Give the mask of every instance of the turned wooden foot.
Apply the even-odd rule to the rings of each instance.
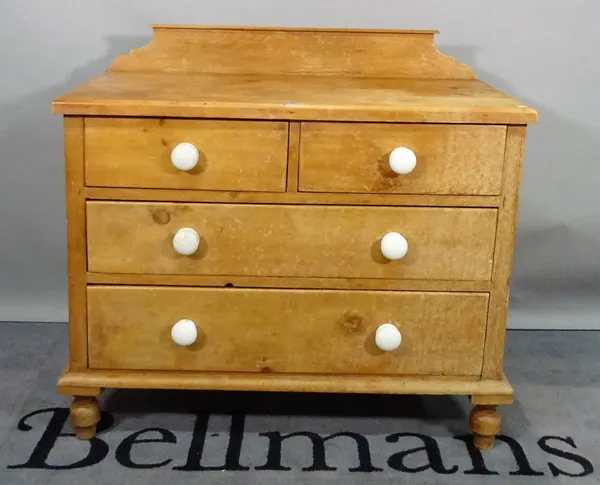
[[[96,426],[100,418],[100,411],[97,399],[95,397],[83,396],[75,396],[72,404],[70,408],[70,419],[75,429],[76,436],[80,439],[85,440],[89,440],[95,436],[96,432]]]
[[[500,414],[493,405],[475,405],[471,410],[469,422],[473,435],[473,442],[475,447],[481,450],[488,450],[493,449],[495,437],[499,432],[501,419]]]

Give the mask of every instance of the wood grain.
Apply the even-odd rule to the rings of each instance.
[[[469,423],[473,434],[473,443],[476,448],[482,450],[491,450],[494,446],[495,437],[500,431],[501,417],[495,406],[485,405],[477,405],[472,408],[469,419]]]
[[[60,385],[62,386],[58,386],[58,392],[63,395],[80,396],[87,396],[96,397],[101,394],[101,387],[93,387],[73,386],[69,385],[65,386]]]
[[[86,275],[87,268],[86,221],[86,211],[84,193],[84,122],[82,117],[65,117],[63,121],[64,131],[64,145],[65,167],[67,251],[68,283],[69,341],[69,365],[72,370],[79,370],[87,368]]]
[[[501,377],[498,381],[502,383],[505,389],[500,393],[495,394],[491,393],[487,393],[483,394],[479,393],[472,393],[470,396],[470,400],[473,405],[490,405],[495,406],[513,404],[513,394],[512,387],[504,374],[502,373]]]
[[[114,202],[88,202],[88,271],[100,273],[230,275],[411,279],[490,280],[497,211],[490,209],[462,209],[398,207],[288,206],[262,205],[138,203]],[[384,258],[379,248],[381,238],[390,231],[400,231],[409,243],[408,255],[398,261],[390,261]],[[173,250],[172,239],[176,231],[184,227],[192,227],[202,236],[199,251],[191,256],[180,256]]]
[[[242,31],[257,31],[269,33],[274,31],[279,32],[283,31],[288,32],[306,32],[317,33],[330,32],[353,33],[357,34],[366,33],[394,33],[399,35],[408,34],[429,34],[433,35],[441,33],[437,30],[433,29],[408,29],[350,28],[314,27],[288,27],[266,26],[230,25],[211,25],[179,24],[150,24],[151,29],[164,29],[179,30],[183,29],[204,30],[212,30],[225,31],[229,30]]]
[[[314,373],[464,375],[480,375],[488,296],[480,293],[446,293],[240,289],[93,286],[88,288],[90,368],[101,369]],[[383,352],[375,346],[374,333],[378,326],[387,322],[395,324],[402,333],[402,344],[397,351]],[[171,326],[183,317],[196,323],[199,334],[198,341],[189,347],[178,347],[170,338]]]
[[[241,74],[350,75],[365,77],[381,77],[451,79],[472,79],[476,76],[469,67],[441,54],[434,46],[434,31],[387,31],[300,30],[272,29],[267,32],[258,29],[182,28],[166,28],[154,25],[152,42],[112,61],[111,71],[210,72],[214,73]]]
[[[371,290],[441,291],[472,292],[489,292],[492,286],[491,281],[416,280],[406,280],[375,278],[331,278],[242,276],[220,275],[166,275],[144,274],[94,273],[87,273],[87,284],[145,285],[172,286],[199,286],[222,287],[262,288],[335,289]]]
[[[501,198],[497,196],[450,196],[428,195],[384,194],[299,193],[292,193],[221,191],[152,189],[135,189],[86,187],[85,192],[86,198],[91,200],[187,202],[245,203],[268,204],[347,205],[382,206],[472,207],[489,208],[499,207]]]
[[[299,152],[301,131],[301,124],[297,122],[291,122],[289,128],[288,156],[287,177],[287,192],[291,192],[294,193],[298,191]]]
[[[471,401],[473,404],[484,405],[495,405],[493,406],[502,405],[507,405],[513,403],[513,395],[481,395],[471,396]]]
[[[53,113],[137,117],[214,118],[292,120],[411,122],[450,123],[519,124],[537,121],[537,111],[477,80],[447,80],[305,76],[201,74],[106,72],[52,102]]]
[[[483,380],[473,377],[418,376],[339,375],[241,373],[144,371],[106,370],[89,370],[78,372],[70,371],[59,378],[59,389],[75,386],[90,387],[103,386],[113,388],[142,389],[185,389],[208,390],[212,389],[254,391],[346,393],[422,394],[431,395],[465,395],[474,394],[483,395],[490,394],[495,395],[512,394],[512,388],[501,380]]]
[[[512,266],[518,207],[519,189],[526,132],[526,126],[509,126],[507,134],[502,204],[499,211],[496,235],[497,242],[495,247],[492,280],[494,284],[490,299],[490,304],[485,346],[485,355],[482,373],[482,378],[500,378],[502,374],[502,364],[503,360],[510,280]]]
[[[506,126],[472,126],[409,124],[343,123],[315,123],[307,122],[302,124],[302,133],[300,147],[300,169],[299,190],[313,192],[387,193],[461,195],[495,195],[500,194],[506,134]],[[395,147],[409,147],[417,156],[417,166],[410,174],[400,175],[393,172],[389,165],[390,153]]]
[[[75,396],[70,409],[70,419],[75,431],[77,437],[82,440],[91,440],[96,434],[96,427],[101,415],[97,399],[94,397],[85,395],[87,396]]]
[[[288,124],[280,122],[160,119],[112,118],[87,118],[85,126],[85,157],[86,185],[91,186],[188,189],[267,191],[285,191],[288,135]],[[170,156],[174,147],[183,142],[191,143],[200,151],[200,159],[196,167],[190,171],[182,171],[173,166]]]
[[[475,407],[470,418],[476,447],[491,448],[501,420],[494,406],[512,402],[513,389],[501,372],[522,158],[527,124],[537,122],[537,111],[477,79],[470,68],[436,51],[433,31],[421,31],[156,25],[151,43],[115,60],[109,70],[52,102],[52,112],[64,114],[65,144],[70,337],[69,365],[59,380],[58,391],[76,396],[71,413],[79,438],[92,438],[99,413],[96,399],[102,387],[426,394],[469,394]],[[183,174],[170,165],[171,148],[182,141],[193,142],[202,153],[199,167]],[[407,176],[393,176],[386,165],[390,150],[405,145],[417,152],[417,169]],[[171,242],[176,229],[193,226],[203,237],[199,253],[190,257],[175,255]],[[401,261],[387,262],[378,248],[381,236],[390,231],[400,231],[409,241],[408,255]],[[374,330],[385,321],[395,323],[404,335],[401,348],[387,354],[374,346]],[[169,328],[181,318],[192,318],[200,330],[200,340],[188,349],[173,344]]]

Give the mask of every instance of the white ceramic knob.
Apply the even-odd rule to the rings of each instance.
[[[378,327],[375,334],[375,342],[378,348],[382,350],[387,352],[395,350],[400,346],[402,339],[401,334],[397,327],[390,323],[385,323]]]
[[[180,346],[189,346],[193,344],[196,340],[198,335],[197,329],[195,324],[192,320],[186,319],[182,319],[174,324],[171,330],[171,336],[174,343]]]
[[[398,260],[403,258],[407,254],[408,248],[407,240],[400,234],[396,232],[389,232],[381,240],[381,251],[384,256],[385,257],[390,260]]]
[[[199,151],[193,144],[185,142],[177,145],[171,152],[171,160],[173,165],[178,169],[182,171],[188,171],[193,169],[197,165],[199,158]]]
[[[411,149],[404,147],[397,147],[389,154],[389,164],[392,171],[399,175],[407,174],[413,171],[417,162],[416,154]]]
[[[200,242],[200,236],[193,228],[180,228],[175,234],[172,242],[174,250],[181,255],[188,256],[194,254],[198,250]]]

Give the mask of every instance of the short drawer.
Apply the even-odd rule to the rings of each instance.
[[[288,124],[283,122],[253,121],[197,120],[143,118],[92,118],[85,119],[85,184],[91,186],[145,188],[225,190],[240,191],[268,191],[281,192],[286,190]],[[174,149],[182,143],[194,145],[179,153],[187,164],[190,157],[198,157],[194,168],[181,170],[173,164],[171,156]]]
[[[265,276],[466,280],[490,280],[497,213],[496,209],[461,208],[306,206],[231,204],[112,202],[92,201],[87,203],[88,270],[99,273]],[[409,245],[403,259],[391,260],[385,257],[381,246],[383,237],[390,233],[399,233]],[[181,243],[188,249],[183,255],[175,250]],[[388,238],[393,253],[398,238]],[[188,240],[182,233],[191,231],[197,235]]]
[[[481,293],[460,293],[235,289],[153,287],[98,287],[88,288],[89,366],[95,369],[117,369],[306,373],[411,374],[477,376],[481,373],[488,295]],[[377,347],[376,330],[385,323],[390,323],[399,331],[400,345],[395,350],[385,351]],[[185,324],[188,347],[179,345],[173,341],[172,328],[179,320],[191,320]],[[196,329],[196,338],[188,333],[190,324]]]
[[[318,192],[375,193],[462,195],[495,195],[500,194],[506,133],[506,126],[421,124],[334,123],[306,122],[301,126],[299,191]],[[390,165],[390,154],[398,147],[409,148],[416,157],[416,164],[410,173],[399,174],[393,171]]]

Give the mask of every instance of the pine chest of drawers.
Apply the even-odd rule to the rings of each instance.
[[[113,61],[111,69],[52,103],[54,112],[64,115],[69,285],[70,351],[67,367],[58,382],[60,392],[75,396],[70,413],[79,438],[90,439],[100,415],[96,398],[103,388],[196,389],[469,395],[474,405],[470,420],[476,447],[491,448],[501,420],[495,406],[512,402],[512,389],[501,371],[521,164],[527,124],[537,121],[536,112],[476,79],[472,69],[436,51],[432,31],[406,31],[155,26],[151,43]]]

